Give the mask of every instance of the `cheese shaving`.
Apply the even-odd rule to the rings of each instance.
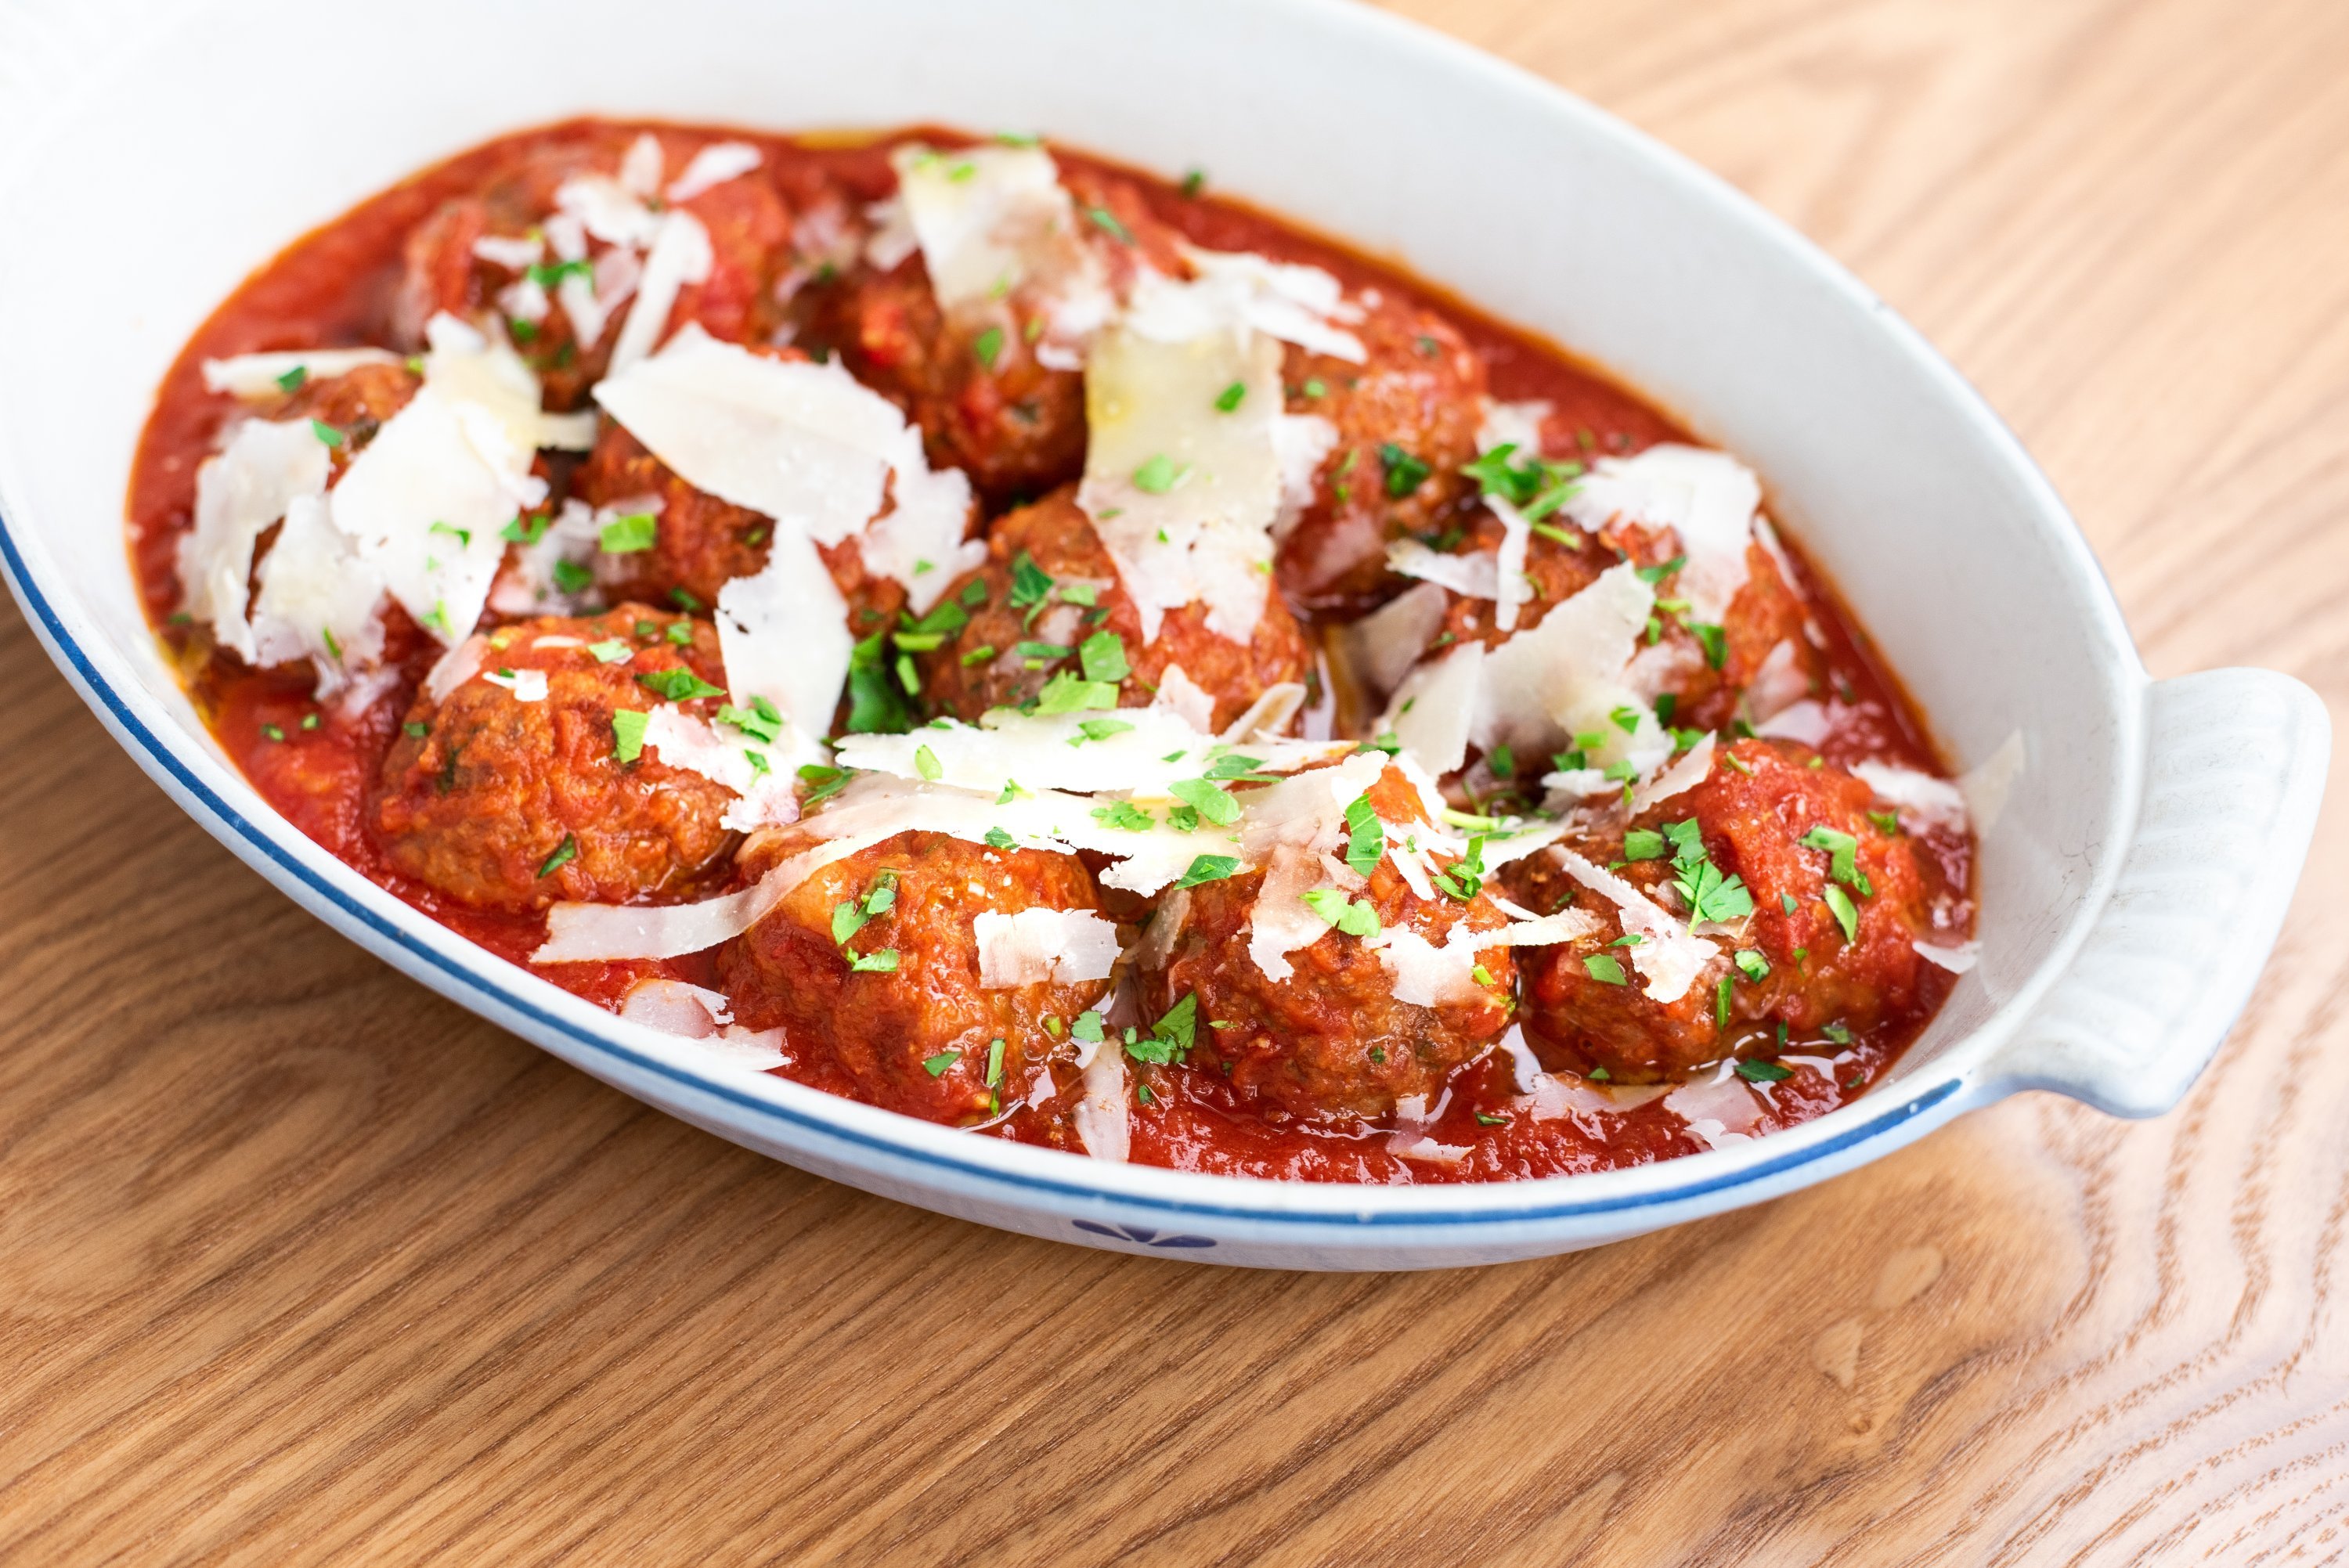
[[[207,390],[247,400],[268,400],[285,393],[285,379],[299,369],[309,381],[324,381],[367,366],[398,365],[401,357],[385,349],[370,347],[321,348],[252,354],[204,361],[201,370]]]
[[[758,147],[744,141],[726,141],[709,144],[698,150],[678,179],[670,183],[666,193],[668,201],[677,204],[688,201],[709,190],[758,169],[764,160]]]
[[[1665,1005],[1679,1001],[1721,954],[1714,943],[1688,933],[1680,922],[1630,882],[1572,851],[1555,845],[1550,851],[1570,877],[1616,904],[1623,930],[1643,939],[1623,950],[1645,981],[1644,995]]]
[[[1339,325],[1361,322],[1362,308],[1346,300],[1339,280],[1321,268],[1276,262],[1254,253],[1215,252],[1185,243],[1180,248],[1195,274],[1190,281],[1177,281],[1146,269],[1136,278],[1123,319],[1125,329],[1162,343],[1178,343],[1224,332],[1257,333],[1355,364],[1365,363],[1368,355],[1360,339]]]
[[[1748,551],[1760,502],[1760,485],[1754,471],[1727,453],[1668,442],[1628,459],[1600,459],[1563,509],[1586,529],[1594,532],[1619,515],[1673,530],[1687,561],[1676,582],[1676,594],[1689,603],[1691,620],[1718,624],[1749,573]]]
[[[990,911],[977,915],[973,926],[982,987],[995,989],[1043,984],[1070,985],[1107,979],[1121,952],[1115,924],[1094,911],[1030,908],[1009,914]]]
[[[255,542],[262,532],[284,517],[295,498],[323,494],[330,469],[327,450],[306,422],[275,423],[254,419],[239,425],[225,448],[198,468],[193,528],[178,542],[178,561],[185,613],[212,628],[218,642],[251,664],[256,657],[254,636],[247,624],[247,594]]]
[[[1629,807],[1634,817],[1704,782],[1712,773],[1716,747],[1716,737],[1709,731],[1681,758],[1652,779],[1635,789]]]
[[[790,824],[799,818],[799,809],[792,781],[798,765],[820,759],[822,753],[796,729],[787,730],[781,742],[770,745],[747,740],[738,732],[715,727],[671,704],[661,704],[648,711],[642,743],[664,765],[715,781],[738,796],[722,817],[721,825],[730,830],[748,832],[761,827]],[[753,753],[767,762],[763,769],[752,761]]]
[[[1279,403],[1279,346],[1268,337],[1223,332],[1171,344],[1113,329],[1095,339],[1085,377],[1089,439],[1079,503],[1090,517],[1141,617],[1144,643],[1156,642],[1165,612],[1195,602],[1206,605],[1206,629],[1238,645],[1250,642],[1266,605],[1273,552],[1270,531],[1281,503],[1282,480],[1271,429]],[[1227,412],[1217,402],[1236,384],[1245,396]]]
[[[1936,829],[1953,833],[1964,833],[1969,820],[1965,795],[1958,784],[1911,769],[1870,760],[1855,763],[1849,771],[1868,786],[1876,799],[1897,810],[1902,820],[1912,828]]]
[[[1500,573],[1496,556],[1485,553],[1458,554],[1440,552],[1416,539],[1405,539],[1391,544],[1386,552],[1389,568],[1398,574],[1441,585],[1464,596],[1485,599],[1496,598]]]

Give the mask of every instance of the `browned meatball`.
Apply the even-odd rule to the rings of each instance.
[[[771,519],[700,490],[678,476],[624,428],[606,418],[595,447],[574,478],[573,493],[591,506],[632,504],[646,497],[657,498],[655,541],[650,550],[598,557],[598,581],[608,596],[669,603],[695,611],[713,605],[727,581],[761,571],[771,550]],[[850,609],[852,628],[861,635],[894,618],[905,605],[905,589],[894,580],[868,573],[855,540],[819,550]]]
[[[1289,346],[1283,365],[1290,413],[1317,415],[1333,423],[1340,438],[1317,473],[1314,497],[1282,540],[1277,564],[1278,581],[1294,602],[1309,609],[1359,612],[1389,594],[1397,582],[1386,569],[1385,548],[1397,538],[1438,534],[1475,493],[1458,469],[1475,459],[1487,378],[1484,359],[1443,316],[1382,295],[1350,330],[1364,344],[1368,361],[1359,364]]]
[[[1076,649],[1103,630],[1114,634],[1131,671],[1121,684],[1121,706],[1143,706],[1174,665],[1214,699],[1214,723],[1217,729],[1234,721],[1271,685],[1308,680],[1312,662],[1303,632],[1277,593],[1270,594],[1250,643],[1239,645],[1206,629],[1206,608],[1189,604],[1164,614],[1157,640],[1144,646],[1139,615],[1090,519],[1076,503],[1072,486],[999,519],[989,529],[988,561],[952,589],[944,602],[960,606],[970,618],[937,649],[919,656],[925,696],[937,711],[974,721],[989,707],[1016,705],[1035,695],[1055,672],[1080,668]],[[1048,599],[1031,602],[1025,592],[1014,593],[1022,556],[1054,584]],[[1061,655],[1022,655],[1021,647],[1037,645],[1071,650]]]
[[[708,624],[633,604],[591,618],[543,617],[489,633],[481,669],[437,702],[420,691],[386,758],[367,807],[372,830],[389,865],[442,892],[472,905],[537,909],[558,901],[618,903],[687,892],[735,841],[720,820],[736,798],[715,781],[663,765],[649,750],[625,763],[616,754],[615,711],[652,708],[665,699],[641,678],[681,670],[717,688],[724,680],[715,636]],[[529,703],[489,677],[508,670],[544,672],[547,696]],[[605,664],[587,646],[616,640],[629,647],[627,658]],[[708,717],[716,702],[695,699],[686,710]],[[669,636],[674,625],[690,639],[681,645]]]
[[[818,870],[749,931],[719,950],[718,973],[739,1019],[755,1028],[782,1027],[811,1060],[840,1074],[842,1091],[877,1106],[950,1125],[982,1121],[1027,1091],[1037,1065],[1061,1047],[1068,1023],[1101,1001],[1104,984],[982,986],[973,932],[978,915],[1032,909],[1099,910],[1092,875],[1074,857],[1036,851],[996,849],[936,833],[907,832]],[[809,847],[803,829],[763,836],[743,858],[753,875]]]
[[[483,238],[518,239],[535,232],[554,210],[557,188],[574,174],[612,173],[636,132],[614,126],[597,136],[543,144],[481,193],[446,201],[411,232],[404,251],[398,318],[408,341],[421,344],[424,322],[441,310],[470,319],[494,305],[501,293],[521,276],[520,271],[475,254],[474,244]],[[710,240],[711,263],[706,278],[681,289],[668,319],[672,327],[692,321],[726,342],[763,342],[781,321],[772,285],[789,253],[792,217],[764,169],[720,183],[680,204],[701,222]],[[588,390],[604,374],[627,310],[625,304],[616,311],[595,344],[582,344],[562,304],[551,297],[547,315],[537,323],[509,323],[515,343],[538,372],[549,407],[569,409],[584,407]],[[709,137],[667,130],[658,132],[668,170],[680,171]]]
[[[1617,1079],[1656,1079],[1734,1053],[1775,1050],[1778,1024],[1795,1039],[1815,1040],[1831,1024],[1866,1031],[1915,1006],[1922,961],[1911,944],[1931,929],[1927,886],[1912,840],[1886,832],[1868,819],[1869,788],[1793,743],[1744,739],[1723,750],[1704,783],[1661,803],[1630,824],[1638,836],[1581,846],[1589,860],[1607,865],[1630,857],[1619,874],[1685,921],[1692,910],[1676,889],[1675,849],[1664,827],[1694,820],[1710,862],[1723,877],[1739,877],[1753,906],[1736,935],[1717,938],[1723,954],[1676,1003],[1650,999],[1632,957],[1615,943],[1623,934],[1618,906],[1569,877],[1549,853],[1539,853],[1506,870],[1513,895],[1541,913],[1570,904],[1599,917],[1600,929],[1576,944],[1526,950],[1523,1025],[1538,1055],[1551,1067],[1603,1068]],[[1850,902],[1857,935],[1847,940],[1832,901],[1837,893]],[[1719,984],[1732,979],[1729,1027],[1719,1026]],[[1839,845],[1850,855],[1844,880],[1834,878]]]
[[[1029,291],[1015,291],[1002,301],[948,314],[938,304],[918,251],[885,274],[859,268],[834,287],[815,291],[807,338],[837,350],[857,379],[892,397],[923,428],[933,461],[961,467],[991,506],[1022,501],[1080,477],[1085,455],[1085,407],[1081,372],[1047,367],[1036,357],[1037,341],[1044,330],[1044,303]],[[1063,175],[1080,215],[1081,237],[1103,262],[1112,288],[1123,291],[1139,260],[1174,276],[1185,274],[1174,232],[1152,214],[1132,182],[1074,168]]]
[[[285,397],[259,411],[263,417],[281,422],[312,418],[341,434],[342,439],[329,448],[330,470],[336,480],[357,452],[370,443],[378,430],[407,405],[422,385],[421,377],[404,365],[363,365],[336,377],[303,382]]]
[[[1334,928],[1288,957],[1295,973],[1281,982],[1267,976],[1249,952],[1252,914],[1266,877],[1260,871],[1189,889],[1184,919],[1164,966],[1140,974],[1144,1016],[1157,1017],[1189,995],[1196,995],[1196,1042],[1189,1057],[1191,1068],[1222,1073],[1242,1096],[1258,1102],[1275,1118],[1333,1120],[1386,1116],[1401,1097],[1438,1094],[1448,1074],[1491,1046],[1508,1024],[1516,973],[1507,947],[1492,947],[1480,956],[1491,984],[1479,985],[1475,997],[1426,1008],[1395,999],[1392,977],[1365,940]],[[1439,946],[1463,923],[1475,932],[1499,928],[1506,919],[1481,892],[1467,901],[1416,897],[1389,859],[1381,859],[1357,898],[1375,907],[1381,931],[1409,930]],[[1391,823],[1424,822],[1416,790],[1391,766],[1368,793],[1381,820]]]

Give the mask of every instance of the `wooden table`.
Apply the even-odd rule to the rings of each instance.
[[[933,1217],[800,1175],[649,1112],[423,992],[302,915],[179,815],[103,736],[9,611],[0,612],[0,792],[13,804],[0,880],[0,1562],[312,1560],[1529,1563],[2318,1563],[2349,1553],[2349,1032],[2340,1022],[2349,835],[2331,813],[2266,986],[2203,1085],[2169,1118],[2131,1126],[2040,1097],[2006,1102],[1860,1173],[1771,1206],[1578,1257],[1433,1277],[1282,1277],[1079,1252]],[[2023,432],[2094,538],[2156,674],[2252,661],[2349,691],[2349,5],[2330,0],[1407,0],[1420,17],[1544,71],[1723,170],[1839,255],[1944,347]]]

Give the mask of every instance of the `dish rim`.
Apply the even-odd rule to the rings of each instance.
[[[2112,780],[2114,844],[2029,976],[1975,1028],[1945,1043],[1910,1082],[1896,1075],[1847,1106],[1748,1144],[1612,1171],[1495,1181],[1381,1186],[1210,1174],[1096,1161],[1081,1155],[970,1136],[771,1077],[690,1063],[688,1052],[482,949],[374,885],[273,813],[249,814],[221,786],[252,788],[181,725],[81,613],[77,594],[36,537],[20,532],[0,505],[0,568],[52,658],[145,771],[222,842],[289,895],[409,975],[530,1039],[604,1078],[647,1078],[748,1111],[782,1146],[870,1171],[890,1159],[913,1162],[935,1186],[971,1181],[1012,1188],[1055,1205],[1091,1201],[1167,1215],[1349,1227],[1524,1224],[1633,1214],[1773,1183],[1882,1141],[1882,1152],[2010,1089],[2016,1075],[1981,1071],[2066,972],[2108,901],[2137,826],[2144,789],[2146,676],[2105,573],[2049,480],[1985,399],[1928,340],[1815,242],[1685,155],[1526,69],[1407,19],[1333,0],[1269,0],[1317,25],[1381,30],[1407,47],[1441,53],[1449,64],[1633,154],[1650,175],[1722,211],[1748,242],[1772,248],[1865,314],[2018,485],[2034,528],[2076,578],[2096,641],[2125,667],[2114,672],[2121,774]],[[46,139],[36,131],[13,150],[24,156]],[[840,1150],[805,1150],[808,1138],[847,1146]]]

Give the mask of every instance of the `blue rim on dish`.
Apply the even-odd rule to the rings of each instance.
[[[1296,1212],[1138,1194],[1107,1193],[1082,1183],[998,1170],[864,1133],[735,1090],[718,1079],[691,1073],[575,1026],[521,994],[434,951],[286,852],[186,766],[122,700],[72,638],[29,572],[5,512],[0,512],[0,565],[48,647],[63,655],[81,688],[96,696],[154,764],[160,765],[209,811],[280,869],[325,898],[351,918],[461,985],[600,1055],[756,1113],[895,1157],[993,1182],[1165,1212],[1365,1231],[1397,1226],[1506,1224],[1649,1209],[1757,1182],[1836,1154],[1913,1120],[1945,1101],[1962,1086],[1956,1078],[1889,1106],[1884,1112],[1835,1135],[1736,1171],[1704,1178],[1659,1191],[1472,1212]]]

